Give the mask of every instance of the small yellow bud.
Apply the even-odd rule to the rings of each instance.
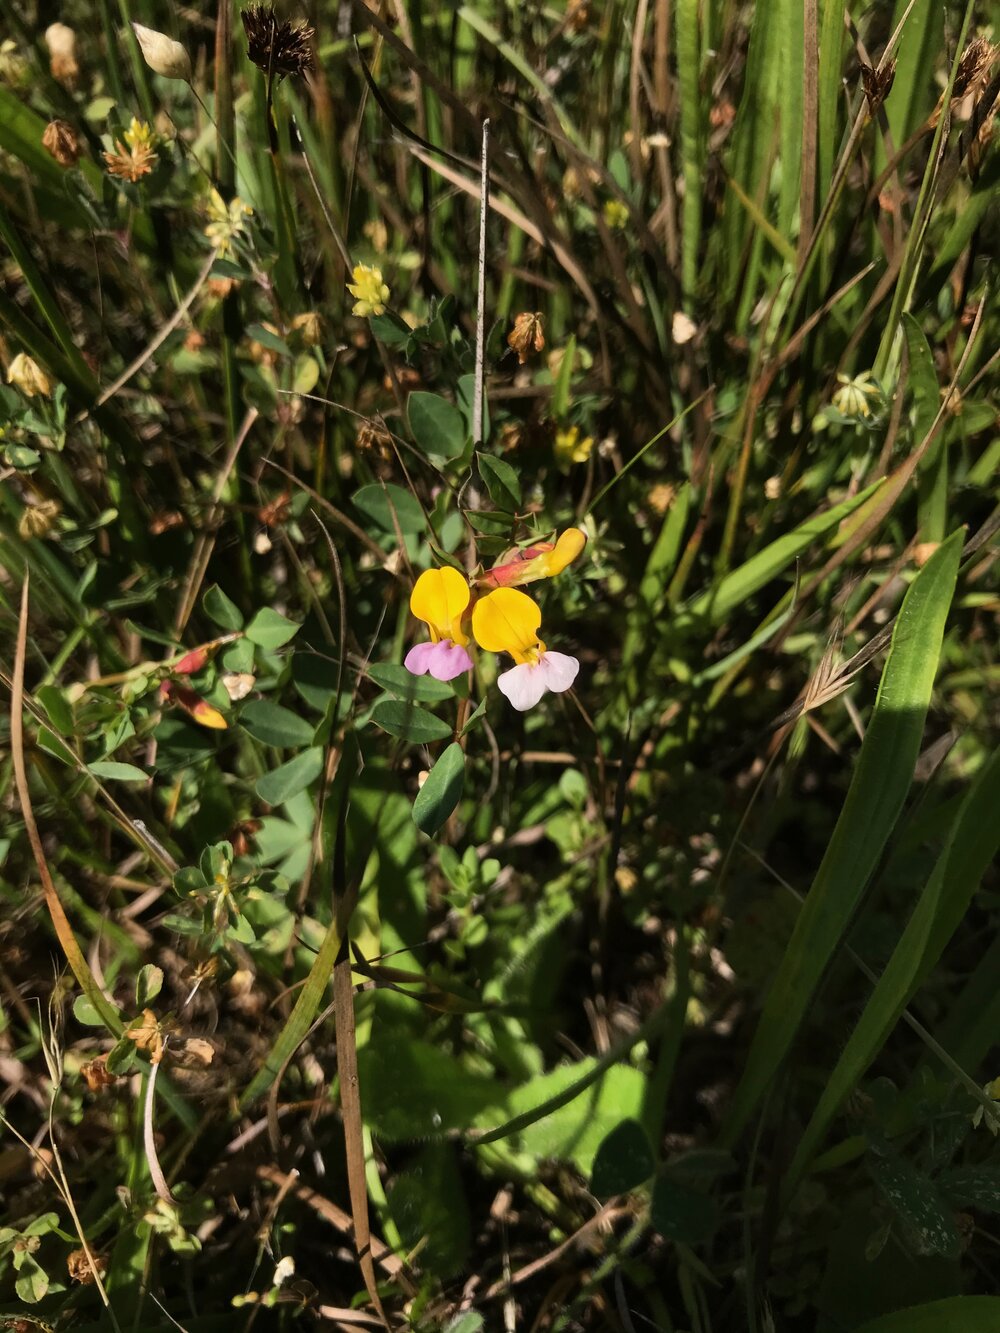
[[[17,354],[10,363],[7,374],[8,383],[15,385],[28,397],[39,395],[51,397],[53,385],[45,371],[29,356],[22,352]]]
[[[154,72],[166,78],[190,81],[192,72],[191,62],[188,53],[181,44],[164,34],[133,21],[132,27],[146,63]]]

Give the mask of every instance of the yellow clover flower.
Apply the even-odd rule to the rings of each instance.
[[[465,647],[470,639],[462,628],[461,622],[471,599],[471,589],[460,573],[452,567],[445,567],[424,571],[416,581],[410,599],[410,608],[413,615],[426,624],[430,633],[430,641],[414,645],[404,659],[405,668],[415,675],[429,674],[440,681],[449,681],[472,668],[472,660]]]
[[[355,299],[352,313],[356,316],[383,315],[390,296],[390,290],[383,280],[382,272],[380,268],[363,264],[355,265],[352,273],[353,283],[347,284],[347,290]]]
[[[589,459],[593,446],[593,438],[589,436],[581,438],[579,426],[574,425],[570,427],[557,430],[555,435],[554,450],[555,459],[561,471],[566,472],[572,464],[584,463]]]
[[[547,690],[561,694],[573,685],[579,670],[579,662],[571,656],[548,650],[538,634],[541,622],[541,609],[529,596],[510,587],[500,587],[475,603],[472,615],[473,634],[479,646],[488,651],[510,653],[517,665],[499,675],[497,682],[499,688],[516,710],[524,711],[537,704]]]
[[[224,258],[228,253],[233,239],[245,233],[245,218],[252,215],[253,211],[239,196],[234,196],[227,205],[218,191],[213,188],[209,194],[208,209],[209,222],[203,232],[218,252],[219,258]]]

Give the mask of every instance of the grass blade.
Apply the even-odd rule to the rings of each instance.
[[[899,614],[871,718],[842,811],[804,907],[770,989],[723,1136],[723,1144],[730,1147],[739,1136],[784,1060],[823,976],[852,917],[901,810],[912,780],[937,666],[947,616],[955,587],[963,533],[958,530],[937,550],[910,587]]]

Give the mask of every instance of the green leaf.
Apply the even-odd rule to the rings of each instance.
[[[282,356],[290,356],[290,350],[285,340],[259,323],[255,323],[247,326],[245,330],[247,337],[257,342],[263,347]]]
[[[43,1299],[48,1291],[49,1285],[49,1278],[30,1254],[26,1254],[20,1267],[19,1275],[15,1283],[15,1290],[19,1298],[25,1302],[31,1304],[37,1303]]]
[[[1000,750],[995,750],[976,776],[953,819],[944,848],[925,883],[909,921],[846,1044],[797,1147],[786,1188],[791,1189],[839,1107],[881,1049],[919,985],[929,975],[967,911],[984,874],[1000,848],[1000,822],[995,817],[1000,780]]]
[[[146,1007],[156,999],[162,988],[164,977],[163,971],[159,967],[152,964],[146,964],[140,970],[136,980],[136,987],[135,992],[137,1008],[142,1009]]]
[[[73,1001],[73,1010],[74,1016],[83,1026],[98,1027],[104,1027],[104,1019],[90,1000],[85,995],[78,995]]]
[[[393,517],[394,512],[401,532],[413,534],[421,532],[426,526],[425,516],[417,500],[407,491],[392,483],[377,484],[373,483],[359,489],[353,496],[353,505],[385,532],[395,532]]]
[[[277,748],[290,748],[312,744],[315,729],[312,724],[289,709],[266,700],[252,700],[244,706],[240,714],[240,723],[255,739]]]
[[[389,1208],[407,1249],[412,1251],[420,1244],[421,1265],[440,1279],[447,1279],[464,1269],[471,1246],[470,1223],[463,1185],[453,1145],[444,1143],[433,1143],[422,1149],[397,1176],[389,1192]]]
[[[654,1183],[651,1206],[651,1223],[665,1239],[689,1245],[701,1244],[714,1234],[719,1222],[719,1209],[716,1199],[682,1180],[668,1167],[661,1171]]]
[[[794,563],[795,559],[815,541],[838,527],[843,520],[871,498],[883,483],[877,483],[825,512],[808,520],[770,544],[734,571],[722,578],[716,587],[696,596],[684,608],[685,616],[708,619],[711,624],[720,624],[737,607]]]
[[[407,1031],[396,1032],[376,1023],[371,1043],[358,1052],[359,1077],[365,1090],[363,1109],[367,1124],[388,1143],[442,1136],[452,1131],[468,1129],[489,1107],[496,1106],[501,1092],[494,1080],[467,1070],[458,1059],[439,1046],[414,1037]]]
[[[516,472],[509,464],[490,455],[479,453],[477,457],[481,476],[494,503],[501,509],[517,510],[520,506],[522,499],[520,483]]]
[[[451,738],[453,729],[450,724],[423,709],[407,702],[395,700],[383,700],[375,705],[371,719],[380,727],[391,735],[413,743],[428,743]]]
[[[72,707],[61,689],[52,685],[42,685],[37,688],[34,697],[44,710],[56,731],[63,736],[71,736],[74,731],[74,716]]]
[[[568,413],[571,400],[571,383],[576,357],[576,342],[575,335],[571,335],[567,340],[554,382],[551,410],[551,416],[558,421]]]
[[[461,413],[454,405],[438,395],[423,390],[410,393],[407,403],[407,413],[411,432],[416,444],[426,456],[449,459],[458,457],[464,452],[467,436],[465,423]]]
[[[903,1158],[871,1154],[868,1165],[870,1173],[880,1192],[905,1223],[915,1242],[920,1253],[956,1256],[960,1249],[960,1239],[953,1213],[934,1183]]]
[[[942,1173],[937,1180],[938,1186],[953,1204],[961,1208],[970,1207],[992,1213],[1000,1213],[1000,1167],[988,1164],[980,1166],[956,1167]]]
[[[323,766],[323,749],[317,746],[305,750],[277,768],[261,777],[256,784],[256,791],[259,798],[271,806],[281,805],[306,788],[319,776]]]
[[[246,637],[251,643],[268,650],[276,649],[291,640],[298,632],[301,626],[285,617],[271,608],[265,607],[256,613],[246,630]]]
[[[117,761],[103,760],[93,763],[88,766],[90,773],[101,779],[138,783],[149,781],[151,774],[133,765]]]
[[[598,1147],[591,1177],[591,1192],[598,1198],[604,1200],[634,1189],[652,1176],[655,1169],[655,1160],[648,1136],[640,1123],[627,1117],[611,1130]]]
[[[509,1094],[502,1109],[510,1122],[481,1136],[481,1142],[499,1137],[510,1138],[516,1147],[539,1158],[554,1158],[573,1163],[584,1175],[590,1175],[597,1151],[605,1137],[625,1117],[639,1119],[647,1080],[636,1068],[616,1062],[602,1069],[601,1062],[588,1058],[532,1078]],[[481,1116],[479,1123],[486,1127]]]
[[[943,1299],[896,1311],[867,1322],[855,1329],[855,1333],[996,1333],[1000,1326],[1000,1296],[953,1296]]]
[[[824,856],[770,990],[733,1100],[722,1146],[734,1143],[779,1069],[858,904],[899,816],[913,777],[942,642],[944,628],[955,585],[963,535],[960,529],[934,553],[908,590],[899,613],[875,703],[845,802]]]
[[[413,818],[418,828],[431,837],[445,822],[454,810],[461,798],[464,786],[465,755],[461,745],[454,741],[438,757],[414,800],[413,809]]]
[[[437,703],[456,697],[451,683],[439,681],[431,676],[416,676],[399,663],[390,662],[368,665],[367,674],[377,685],[403,699],[410,699],[420,702]]]
[[[216,583],[205,592],[202,603],[205,614],[216,624],[226,631],[236,631],[243,628],[244,618],[238,607],[233,603]]]

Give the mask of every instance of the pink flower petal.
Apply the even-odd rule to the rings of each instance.
[[[546,688],[554,693],[561,693],[571,688],[578,674],[580,665],[577,659],[569,655],[553,651],[546,651],[542,655],[538,668],[543,675]]]
[[[436,643],[425,642],[414,646],[407,654],[404,660],[404,666],[413,674],[428,674],[437,679],[444,682],[450,681],[472,668],[472,661],[466,649],[455,644],[448,638]]]
[[[516,710],[525,711],[537,704],[546,690],[545,676],[539,664],[528,663],[518,665],[500,674],[497,680],[497,686]]]

